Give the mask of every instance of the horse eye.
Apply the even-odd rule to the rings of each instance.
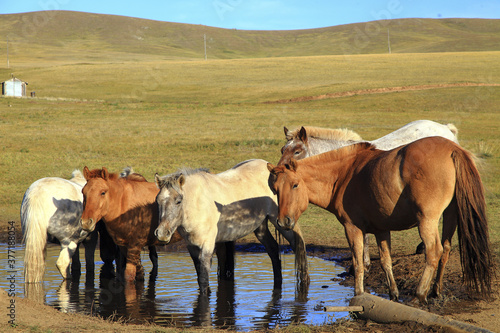
[[[180,197],[177,197],[175,203],[178,205],[182,203],[183,196],[182,198],[182,196],[178,196]]]
[[[294,184],[292,188],[292,189],[296,189],[298,186],[298,184]]]
[[[101,191],[101,196],[105,196],[106,192],[104,190],[102,193]]]
[[[298,150],[294,152],[294,155],[298,155],[302,152]]]

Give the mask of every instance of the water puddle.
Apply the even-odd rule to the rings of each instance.
[[[65,312],[76,312],[135,323],[152,322],[162,326],[176,326],[180,327],[203,326],[245,331],[286,326],[291,323],[302,323],[312,325],[322,325],[348,316],[347,312],[337,313],[326,313],[322,311],[322,306],[348,306],[348,299],[354,294],[351,288],[340,286],[334,278],[344,270],[332,262],[308,256],[311,279],[311,284],[307,295],[299,294],[295,290],[294,255],[290,254],[282,254],[283,272],[283,287],[281,292],[273,292],[273,279],[271,263],[266,253],[236,252],[235,282],[217,281],[217,263],[215,255],[210,278],[211,295],[205,297],[199,296],[195,270],[188,252],[165,253],[159,251],[159,269],[156,277],[149,274],[152,267],[146,252],[142,252],[141,259],[147,273],[144,285],[137,285],[135,290],[126,290],[120,283],[98,276],[102,262],[97,262],[95,276],[86,277],[84,266],[80,280],[73,281],[63,281],[55,265],[60,248],[54,245],[48,247],[44,284],[28,284],[25,290],[23,279],[23,260],[24,252],[22,247],[15,248],[15,268],[8,267],[7,256],[0,257],[0,288],[7,290],[10,284],[7,278],[14,270],[16,277],[16,296],[32,298]],[[0,251],[7,254],[7,246],[0,243]],[[82,266],[84,265],[83,250],[81,250]],[[100,258],[97,250],[95,258]]]

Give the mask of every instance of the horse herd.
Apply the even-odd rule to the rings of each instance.
[[[110,173],[106,168],[74,172],[72,180],[49,177],[34,182],[25,193],[21,207],[21,219],[25,249],[25,283],[39,282],[43,279],[46,241],[56,241],[62,244],[57,266],[64,280],[80,272],[78,247],[81,242],[85,244],[87,274],[94,274],[94,253],[99,233],[101,257],[113,275],[113,259],[116,263],[116,276],[127,286],[145,278],[139,254],[147,245],[154,272],[158,269],[156,245],[172,243],[184,239],[196,270],[200,294],[209,293],[209,274],[214,252],[218,257],[218,275],[220,279],[234,279],[234,241],[252,232],[264,246],[271,260],[274,274],[274,288],[281,288],[282,278],[279,246],[268,227],[269,221],[290,244],[295,253],[298,288],[306,288],[309,284],[305,243],[297,221],[310,202],[332,212],[343,226],[352,253],[356,295],[364,292],[363,283],[364,271],[370,266],[367,233],[375,234],[382,267],[386,275],[391,299],[397,300],[399,295],[392,271],[390,231],[417,227],[425,248],[425,268],[415,296],[425,304],[435,274],[434,294],[442,294],[444,269],[450,254],[452,237],[457,228],[464,284],[471,290],[486,295],[491,292],[492,266],[483,186],[472,155],[458,145],[457,130],[452,124],[444,125],[428,120],[418,120],[374,141],[364,141],[355,133],[349,130],[302,127],[291,132],[285,127],[286,143],[281,150],[282,156],[276,166],[259,159],[245,161],[224,172],[214,174],[205,169],[183,169],[165,176],[155,175],[155,182],[150,182],[127,167],[122,174]],[[438,233],[438,222],[443,216],[442,241]]]

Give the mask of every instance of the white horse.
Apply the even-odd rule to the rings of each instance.
[[[289,163],[292,157],[297,160],[358,143],[363,142],[369,142],[378,149],[383,150],[390,150],[425,137],[436,136],[440,136],[450,140],[458,144],[457,136],[458,132],[457,128],[452,124],[443,125],[433,121],[427,120],[418,120],[409,123],[402,127],[378,139],[371,141],[365,141],[356,133],[347,129],[331,129],[308,126],[303,126],[291,131],[284,127],[284,130],[287,142],[281,149],[282,155],[277,165]],[[370,263],[368,243],[368,235],[365,236],[364,268],[368,270]],[[423,242],[416,251],[418,252],[422,251]]]
[[[277,165],[285,164],[289,162],[291,157],[295,158],[296,160],[333,150],[357,143],[364,142],[369,142],[378,149],[383,150],[390,150],[425,137],[436,136],[440,136],[450,140],[458,144],[457,136],[458,132],[457,128],[452,124],[443,125],[429,120],[418,120],[409,123],[402,127],[378,139],[371,141],[365,141],[356,133],[347,129],[331,129],[309,126],[303,126],[291,131],[284,127],[284,130],[287,141],[285,145],[281,148],[282,156]]]
[[[197,272],[199,285],[201,294],[208,293],[209,275],[215,244],[221,242],[231,242],[254,232],[259,241],[264,245],[273,265],[274,279],[274,287],[280,290],[282,282],[281,263],[279,256],[279,246],[270,233],[267,222],[271,221],[276,223],[278,209],[276,197],[268,185],[269,173],[266,160],[249,160],[241,163],[229,170],[218,174],[212,174],[204,171],[182,172],[162,177],[156,175],[155,180],[160,190],[157,196],[160,224],[154,233],[161,242],[168,242],[177,229],[186,241]],[[295,233],[278,229],[291,244],[295,241]]]
[[[54,177],[48,177],[37,180],[26,191],[23,198],[20,211],[21,223],[25,247],[24,266],[24,278],[26,283],[42,282],[45,269],[45,259],[47,242],[60,243],[61,249],[56,265],[61,275],[65,279],[70,278],[70,261],[73,274],[79,274],[81,266],[79,258],[79,243],[85,240],[85,253],[87,273],[94,274],[94,254],[98,237],[97,231],[90,234],[82,229],[80,222],[83,198],[82,191],[83,186],[86,182],[79,170],[74,170],[71,180]],[[101,228],[101,255],[106,267],[112,269],[115,252],[115,247],[108,235],[106,241],[112,244],[103,244],[105,229]]]

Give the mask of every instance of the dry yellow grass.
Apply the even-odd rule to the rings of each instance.
[[[29,82],[29,89],[36,91],[38,97],[34,99],[0,98],[1,171],[0,184],[0,219],[19,221],[19,208],[23,193],[32,182],[46,176],[68,177],[74,168],[107,166],[113,172],[129,165],[151,181],[155,172],[167,173],[184,166],[209,168],[215,172],[223,171],[246,159],[262,158],[276,163],[284,140],[283,126],[314,125],[334,128],[347,127],[369,140],[382,136],[416,119],[429,119],[443,123],[454,123],[458,128],[461,145],[484,156],[483,176],[486,187],[493,242],[499,243],[500,180],[499,161],[500,87],[488,85],[500,83],[499,51],[473,53],[449,53],[306,57],[204,61],[169,61],[78,64],[54,64],[45,68],[26,64],[12,69],[0,68],[0,75],[4,77],[12,71],[20,78]],[[343,230],[333,216],[312,207],[301,220],[308,243],[345,246]],[[485,83],[487,86],[463,86],[361,95],[297,103],[267,104],[263,102],[299,97],[374,88],[463,83]],[[410,251],[420,241],[412,230],[415,242],[398,242],[406,233],[394,233],[394,246]]]

